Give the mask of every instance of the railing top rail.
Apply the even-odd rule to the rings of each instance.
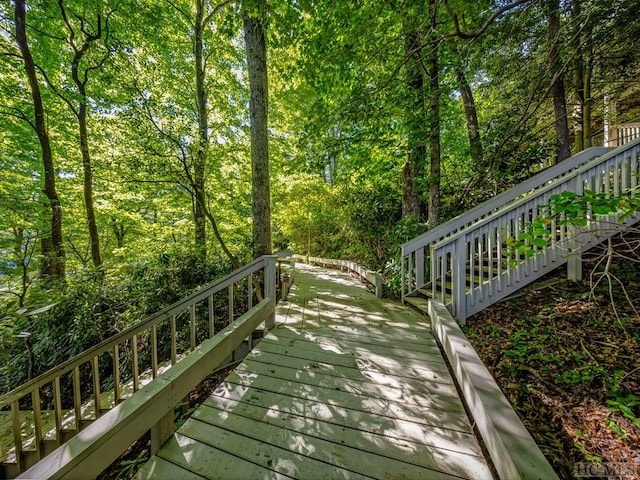
[[[159,311],[136,324],[114,335],[33,379],[8,392],[0,397],[0,407],[6,406],[30,393],[35,389],[52,382],[56,378],[67,373],[96,356],[111,350],[114,346],[162,321],[167,319],[172,315],[180,312],[192,305],[200,302],[210,295],[219,291],[261,269],[266,265],[266,259],[273,256],[262,256],[223,277],[203,286],[188,296],[183,298]]]
[[[573,171],[570,176],[560,177],[557,181],[551,182],[528,195],[514,202],[507,204],[495,211],[493,215],[486,217],[475,222],[467,228],[443,238],[432,244],[432,248],[437,248],[454,241],[461,235],[465,235],[477,229],[482,227],[506,213],[522,205],[527,203],[567,182],[572,180],[577,176],[599,166],[618,155],[640,145],[640,138],[634,141],[617,148],[600,157],[595,161],[586,163],[580,166]]]
[[[640,122],[631,122],[627,123],[615,124],[611,125],[611,128],[636,128],[640,127]]]
[[[409,252],[438,240],[444,236],[467,225],[477,219],[495,210],[504,204],[512,201],[521,195],[557,178],[565,175],[580,166],[589,163],[594,158],[612,153],[613,148],[603,147],[591,147],[577,154],[566,160],[546,169],[523,182],[499,194],[466,212],[446,222],[403,244],[402,251],[403,256]],[[630,144],[626,144],[623,148],[628,148]]]

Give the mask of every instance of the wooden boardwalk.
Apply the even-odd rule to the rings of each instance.
[[[343,273],[301,265],[288,301],[278,305],[276,326],[228,378],[138,473],[138,479],[180,479],[203,478],[234,479],[435,479],[479,479],[492,478],[458,394],[426,321],[418,314],[396,302],[378,299],[361,285]]]

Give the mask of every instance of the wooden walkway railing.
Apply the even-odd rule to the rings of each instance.
[[[626,123],[628,124],[613,125],[608,128],[608,137],[605,146],[610,147],[618,147],[640,138],[640,123]]]
[[[70,447],[85,453],[68,456],[69,449],[59,448],[51,455],[58,456],[53,462],[66,474],[75,470],[83,478],[99,473],[98,465],[106,466],[147,430],[152,429],[153,443],[158,445],[173,431],[166,426],[173,424],[173,407],[215,367],[233,359],[234,352],[245,342],[244,354],[250,351],[255,332],[262,324],[265,331],[274,325],[276,294],[276,256],[266,256],[258,259],[225,277],[205,286],[181,300],[6,394],[0,397],[0,413],[9,413],[11,420],[12,438],[0,453],[0,478],[11,478],[24,471],[75,435],[84,437]],[[140,411],[130,407],[138,403],[140,409],[151,400],[164,402],[161,407],[155,405],[154,413],[127,425]],[[172,386],[170,394],[164,390],[149,397],[148,384],[163,384],[149,380],[163,378]],[[162,364],[181,365],[189,374],[174,380],[176,369],[162,370]],[[63,391],[70,393],[71,401],[63,401]],[[117,429],[121,429],[117,441],[110,443]],[[216,332],[216,324],[228,325],[220,332]],[[43,392],[53,392],[46,404]],[[253,285],[261,283],[262,292],[256,292]],[[125,396],[135,400],[121,403]],[[247,305],[244,314],[238,304]],[[221,310],[227,318],[219,319]],[[103,395],[108,388],[109,396]],[[198,355],[183,355],[190,352]]]
[[[312,256],[305,256],[295,254],[293,258],[308,264],[313,264],[326,267],[335,268],[358,275],[361,281],[366,282],[372,286],[377,297],[382,299],[383,295],[383,283],[381,275],[357,263],[350,260],[336,259],[331,259]]]
[[[540,216],[549,205],[551,196],[567,190],[580,195],[587,189],[617,196],[625,194],[638,186],[638,173],[640,169],[640,139],[617,149],[591,148],[539,174],[462,215],[404,244],[402,248],[402,294],[404,298],[423,289],[428,290],[429,296],[443,303],[460,322],[528,284],[569,260],[570,277],[578,279],[581,274],[581,259],[579,253],[616,232],[616,228],[605,230],[605,225],[615,224],[616,218],[596,219],[591,215],[587,226],[579,230],[554,220],[550,228],[555,234],[547,247],[533,247],[537,254],[527,258],[510,258],[507,249],[507,239],[516,240],[530,228],[530,223]]]

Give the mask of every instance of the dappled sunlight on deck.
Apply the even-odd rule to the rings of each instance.
[[[347,275],[339,272],[303,266],[296,275],[296,282],[287,302],[280,303],[277,309],[277,325],[259,344],[139,473],[138,478],[160,478],[165,468],[177,475],[184,468],[183,478],[197,478],[197,474],[211,478],[386,479],[485,479],[491,476],[454,384],[426,320],[416,313],[392,301],[378,299]]]

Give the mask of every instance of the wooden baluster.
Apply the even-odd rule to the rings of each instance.
[[[25,468],[23,456],[22,430],[21,417],[20,419],[19,401],[15,400],[11,405],[14,448],[18,470],[22,472]]]
[[[101,409],[100,400],[101,391],[99,375],[99,362],[98,356],[94,356],[91,360],[92,368],[92,379],[93,385],[94,397],[95,419],[99,418]]]
[[[635,188],[638,184],[639,179],[638,170],[640,158],[640,154],[636,152],[631,156],[630,177],[630,187]]]
[[[613,167],[613,189],[614,197],[619,197],[621,189],[620,188],[620,170],[623,166],[618,162],[616,162]]]
[[[234,291],[233,284],[231,284],[228,288],[228,320],[229,324],[233,323],[234,319],[234,298],[233,300]]]
[[[170,317],[171,343],[171,365],[175,365],[177,361],[177,349],[176,318],[175,314]]]
[[[497,271],[497,291],[501,292],[503,288],[503,270],[502,266],[503,260],[503,239],[502,237],[503,227],[500,223],[496,228],[496,249]]]
[[[424,265],[424,247],[420,247],[416,252],[416,260],[417,264],[416,275],[416,288],[422,288],[425,282],[424,280],[425,276]]]
[[[253,307],[253,275],[251,272],[247,278],[247,282],[248,302],[248,308],[250,311]]]
[[[275,256],[266,256],[263,272],[264,272],[264,280],[265,298],[272,298],[275,303],[276,298],[275,271]],[[273,309],[265,321],[265,328],[267,331],[272,329],[275,325],[275,312]]]
[[[157,324],[152,325],[152,345],[151,358],[152,366],[151,364],[152,370],[152,378],[156,379],[158,371],[158,351],[157,346],[158,348],[157,339]]]
[[[214,297],[212,293],[208,298],[209,323],[210,338],[211,336],[212,338],[215,334],[215,312]]]
[[[55,439],[58,446],[63,443],[62,433],[63,427],[63,417],[61,397],[61,384],[60,377],[56,377],[53,382],[54,407],[55,423]]]
[[[80,373],[79,366],[76,366],[73,371],[73,395],[74,411],[75,419],[76,433],[80,431],[82,427],[81,420],[82,422],[82,400],[80,380]]]
[[[31,396],[32,396],[33,423],[34,429],[35,445],[36,454],[39,459],[43,458],[44,454],[43,449],[43,440],[41,406],[40,391],[37,386],[32,392]]]
[[[430,246],[430,251],[429,256],[430,268],[431,286],[432,294],[430,298],[437,299],[437,292],[436,288],[437,280],[437,275],[438,265],[436,251],[434,247]]]
[[[404,303],[405,292],[406,294],[405,285],[406,280],[405,277],[405,266],[406,256],[403,255],[401,259],[401,298]]]
[[[447,305],[446,298],[446,272],[447,274],[446,259],[447,253],[443,251],[440,258],[441,262],[441,269],[440,273],[441,277],[441,297],[440,301],[444,304]]]
[[[196,307],[194,303],[190,308],[190,351],[194,351],[196,347]]]
[[[621,193],[626,194],[630,186],[629,181],[629,172],[630,170],[632,157],[625,157],[622,162],[620,166],[621,172]]]
[[[135,394],[139,389],[139,376],[138,353],[138,348],[137,335],[134,334],[131,339],[132,345],[132,369],[133,391]]]
[[[114,347],[113,356],[113,373],[114,395],[114,407],[118,405],[121,399],[120,392],[120,372],[119,349],[119,345],[116,344]]]
[[[484,260],[476,254],[476,241],[473,237],[469,243],[469,253],[470,287],[470,305],[475,305],[476,299],[475,284],[476,286],[476,269],[482,270]],[[466,277],[465,282],[466,284]],[[466,264],[465,267],[466,270]]]
[[[486,233],[484,228],[480,228],[477,232],[477,239],[480,252],[479,253],[478,258],[481,259],[482,267],[478,271],[477,283],[481,298],[482,302],[486,299],[487,289],[485,282],[485,277],[484,272],[485,262],[488,264],[490,261],[490,252],[487,251]]]

